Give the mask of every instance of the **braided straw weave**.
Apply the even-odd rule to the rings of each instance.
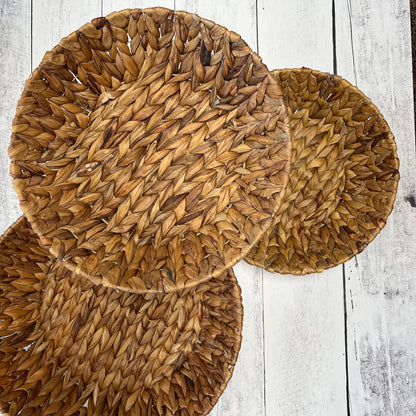
[[[399,165],[394,138],[386,122],[378,110],[364,94],[345,80],[337,76],[304,68],[291,70],[276,70],[271,73],[279,82],[289,102],[293,140],[292,168],[289,185],[286,189],[282,204],[269,231],[245,259],[250,263],[263,267],[272,272],[299,274],[318,272],[344,262],[363,250],[375,237],[384,226],[393,207],[399,178]]]
[[[241,343],[242,305],[240,290],[232,271],[226,272],[211,280],[180,292],[165,294],[150,293],[142,295],[100,286],[72,273],[58,261],[52,259],[22,216],[3,236],[0,245],[0,410],[13,416],[42,415],[205,415],[211,410],[231,377]]]
[[[72,270],[89,278],[95,283],[139,293],[176,291],[218,275],[242,258],[270,226],[287,182],[290,159],[290,139],[287,113],[280,88],[260,59],[236,33],[189,13],[155,8],[127,10],[94,20],[62,40],[43,60],[27,82],[17,108],[9,154],[12,160],[11,171],[23,211],[44,245]]]

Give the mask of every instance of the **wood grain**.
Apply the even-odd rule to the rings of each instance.
[[[57,0],[51,8],[50,2],[43,0],[33,0],[33,63],[35,69],[40,62],[46,51],[50,50],[59,42],[61,38],[68,35],[92,19],[101,16],[102,13],[100,0],[77,0],[69,2],[64,0]]]
[[[256,0],[228,0],[216,3],[206,0],[175,0],[175,6],[176,10],[184,10],[198,14],[202,17],[212,20],[226,27],[238,33],[250,47],[253,51],[257,50],[256,12]]]
[[[345,376],[342,281],[342,268],[338,267],[318,275],[310,275],[305,277],[281,276],[264,272],[265,357],[266,385],[266,415],[278,414],[291,416],[300,415],[346,415]],[[333,59],[332,32],[332,1],[321,0],[309,2],[298,1],[273,3],[265,1],[259,1],[259,50],[264,61],[272,68],[308,67],[332,72]]]
[[[346,298],[348,322],[348,364],[351,414],[370,415],[412,415],[416,413],[415,379],[416,357],[416,325],[414,319],[416,311],[416,271],[416,209],[415,205],[416,185],[414,172],[416,165],[413,109],[409,2],[400,0],[380,2],[374,0],[365,2],[355,1],[336,2],[336,15],[337,61],[339,74],[355,83],[379,108],[395,134],[401,166],[401,177],[395,208],[385,228],[372,244],[352,262],[347,264]]]
[[[345,373],[344,358],[342,286],[342,267],[338,267],[318,275],[298,276],[278,276],[265,272],[264,277],[265,352],[266,389],[266,415],[308,416],[313,415],[346,415]]]
[[[134,1],[128,0],[102,0],[103,8],[102,16],[104,16],[114,11],[117,11],[129,8],[136,8],[159,7],[164,7],[174,9],[175,5],[174,4],[174,0],[132,0]]]
[[[262,269],[251,266],[242,261],[234,267],[234,271],[242,290],[244,312],[243,323],[243,341],[233,376],[214,410],[211,415],[221,416],[248,415],[265,416],[266,412],[264,404],[264,369],[264,336],[262,294],[263,287],[262,280]]]
[[[0,54],[2,58],[0,62],[0,104],[0,207],[2,214],[0,225],[0,233],[4,232],[8,226],[22,214],[9,173],[9,158],[7,153],[11,132],[11,120],[15,112],[17,101],[24,86],[24,82],[31,72],[31,9],[30,0],[14,0],[0,3]]]
[[[278,1],[258,0],[258,19],[259,53],[265,63],[272,69],[296,68],[304,66],[323,71],[333,72],[332,46],[332,2],[328,0],[314,0],[306,2],[302,0]]]

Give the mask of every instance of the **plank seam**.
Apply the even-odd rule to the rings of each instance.
[[[342,265],[343,277],[343,290],[344,324],[344,341],[345,345],[344,346],[345,356],[346,378],[346,396],[347,412],[347,416],[351,416],[350,400],[349,379],[349,366],[348,343],[348,328],[347,326],[348,322],[347,307],[346,284],[346,275],[345,264]]]
[[[416,126],[416,53],[415,55],[416,49],[416,0],[411,0],[409,5],[410,9],[410,18],[411,40],[412,67],[413,71],[413,103],[415,111],[414,112],[414,121]],[[415,208],[416,206],[415,197],[411,196],[406,199],[410,203],[411,207]],[[416,143],[416,137],[415,140]]]
[[[335,0],[332,0],[332,31],[333,51],[333,73],[337,75],[337,60],[336,41],[336,20],[335,9],[336,11],[335,4]]]
[[[265,339],[265,312],[264,289],[264,269],[261,269],[261,290],[262,320],[261,324],[262,330],[262,346],[263,354],[262,358],[263,364],[263,410],[262,414],[266,415],[267,406],[266,401],[266,354],[265,350],[266,346]],[[259,44],[259,13],[258,0],[255,1],[256,12],[255,26],[256,34],[256,52],[260,55]]]
[[[267,407],[266,402],[266,357],[265,350],[266,346],[265,339],[265,315],[264,311],[265,307],[264,300],[264,274],[262,269],[261,272],[261,278],[262,282],[261,286],[262,306],[262,338],[263,346],[262,344],[263,354],[263,410],[262,414],[266,415],[266,411]]]
[[[33,54],[34,56],[33,49],[33,0],[31,0],[30,6],[31,8],[31,29],[30,48],[30,52],[31,56],[30,61],[30,68],[32,73],[33,71]]]
[[[355,85],[357,85],[357,78],[356,67],[355,58],[354,43],[353,38],[352,19],[352,9],[351,0],[347,0],[347,6],[349,22],[350,30],[350,36],[352,53],[352,57],[353,69],[355,81]]]
[[[256,23],[255,21],[256,29],[256,51],[259,55],[260,52],[259,51],[259,27],[258,20],[259,22],[258,15],[258,0],[256,0]]]

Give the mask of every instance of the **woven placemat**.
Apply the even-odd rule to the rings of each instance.
[[[10,149],[11,171],[23,211],[46,247],[72,270],[82,274],[97,283],[138,293],[175,291],[216,276],[239,261],[270,226],[288,179],[290,148],[287,114],[278,85],[259,58],[237,34],[193,14],[160,8],[127,10],[94,20],[62,40],[43,60],[27,82],[16,112]]]
[[[167,294],[151,293],[140,295],[101,286],[73,274],[58,261],[52,259],[22,216],[3,236],[0,245],[0,411],[12,415],[127,415],[205,415],[211,410],[231,377],[241,343],[242,317],[242,303],[240,289],[231,270],[193,288]]]
[[[303,68],[272,71],[272,75],[277,79],[289,103],[293,141],[292,167],[289,184],[285,192],[282,204],[269,231],[245,259],[249,262],[273,272],[299,274],[319,272],[344,262],[363,250],[375,237],[384,226],[394,204],[399,176],[399,165],[394,138],[388,125],[374,104],[359,90],[341,77]]]

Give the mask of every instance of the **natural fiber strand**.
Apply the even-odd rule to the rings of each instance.
[[[6,232],[0,244],[0,411],[14,416],[43,415],[171,415],[180,416],[205,415],[211,410],[231,377],[241,343],[242,307],[240,289],[231,270],[193,288],[174,293],[138,295],[97,285],[68,271],[60,261],[53,260],[23,217]]]
[[[394,138],[387,123],[373,103],[358,89],[339,76],[303,68],[272,71],[272,75],[278,80],[289,103],[293,145],[292,166],[289,184],[284,194],[283,201],[272,226],[259,243],[245,258],[249,262],[273,272],[299,274],[319,272],[344,262],[362,251],[376,236],[384,226],[394,204],[399,176],[399,165]]]
[[[82,274],[96,283],[138,293],[176,291],[218,275],[244,257],[270,225],[288,180],[290,149],[287,113],[280,88],[260,59],[238,35],[214,23],[189,13],[156,8],[127,10],[94,20],[62,40],[52,51],[47,53],[26,84],[17,108],[9,154],[12,160],[11,171],[23,211],[46,247],[72,270]]]

